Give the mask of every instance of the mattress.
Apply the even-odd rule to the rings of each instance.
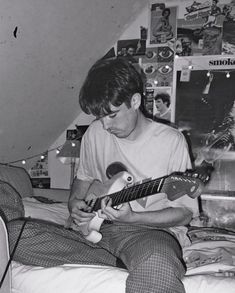
[[[128,275],[127,270],[110,267],[85,265],[66,265],[49,268],[36,267],[23,265],[14,261],[12,264],[12,292],[19,293],[81,293],[102,293],[106,292],[119,293],[125,292],[125,281]],[[188,269],[183,281],[187,293],[205,293],[209,292],[218,293],[224,292],[229,293],[235,293],[235,237],[218,237],[214,240],[213,236],[207,239],[200,237],[190,246],[183,249],[185,261]],[[58,223],[63,225],[68,217],[68,211],[66,203],[42,203],[33,198],[23,198],[26,216],[30,216],[36,218],[41,218]]]

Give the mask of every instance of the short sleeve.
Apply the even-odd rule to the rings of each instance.
[[[189,154],[188,146],[186,141],[182,133],[178,131],[177,132],[172,143],[172,149],[170,159],[169,170],[170,168],[169,173],[172,173],[176,171],[184,172],[188,169],[192,169],[192,166]]]
[[[93,179],[91,171],[92,169],[92,159],[91,144],[89,141],[89,137],[88,132],[86,132],[83,137],[81,143],[80,156],[78,168],[77,173],[77,178],[81,180],[88,181],[92,181]]]

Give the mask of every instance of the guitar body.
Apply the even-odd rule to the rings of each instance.
[[[91,186],[88,191],[89,194],[86,200],[91,200],[95,197],[100,197],[100,196],[112,194],[123,189],[129,184],[133,183],[133,179],[132,177],[129,173],[124,171],[119,173],[115,175],[109,180],[104,184],[103,184],[99,182],[98,181],[91,185]],[[100,211],[99,209],[96,213],[96,214],[88,224],[85,224],[79,227],[77,226],[76,230],[79,230],[84,236],[87,240],[93,243],[97,243],[102,239],[102,235],[99,231],[102,224],[105,218],[103,217],[102,216]]]

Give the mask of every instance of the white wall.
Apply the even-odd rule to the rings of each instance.
[[[49,175],[51,179],[51,188],[59,188],[68,189],[70,184],[70,177],[71,171],[70,164],[63,164],[56,156],[56,150],[55,150],[48,153],[48,157]],[[86,115],[85,113],[81,112],[79,115],[68,128],[69,129],[75,129],[75,125],[89,125],[94,118],[92,115]],[[66,129],[57,139],[50,148],[50,149],[54,149],[64,144],[66,139]]]
[[[120,35],[139,14],[148,0],[49,0],[0,0],[0,58],[1,62],[0,71],[0,86],[1,90],[0,97],[0,163],[11,163],[23,159],[29,158],[46,150],[56,139],[59,135],[80,113],[77,96],[81,85],[88,69],[97,59],[102,57],[116,41]],[[31,160],[27,160],[26,169],[30,167]]]
[[[51,180],[51,188],[69,188],[70,176],[71,168],[70,170],[70,165],[62,164],[60,160],[56,156],[56,151],[51,151],[53,152],[49,152],[48,157],[49,173]],[[146,5],[142,12],[136,19],[125,31],[120,37],[119,39],[134,39],[140,37],[140,26],[148,27],[148,5]],[[91,115],[87,115],[82,112],[78,116],[68,128],[69,129],[75,129],[75,124],[80,125],[88,125],[95,118]],[[65,142],[66,136],[66,129],[53,144],[49,149],[53,149],[61,145]],[[114,48],[116,45],[114,43]]]

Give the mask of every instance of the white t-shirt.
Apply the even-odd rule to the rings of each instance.
[[[184,172],[187,169],[191,169],[191,164],[187,144],[182,133],[170,126],[152,121],[143,133],[134,141],[122,138],[118,138],[102,128],[102,124],[99,120],[95,120],[89,127],[82,140],[79,165],[77,174],[77,178],[83,180],[92,180],[97,179],[103,183],[107,181],[106,170],[113,163],[118,162],[122,163],[133,177],[135,183],[148,178],[158,178],[172,173],[176,171]],[[187,207],[193,212],[194,216],[198,216],[198,205],[197,200],[193,199],[186,195],[174,201],[168,200],[166,194],[162,193],[158,193],[136,201],[131,202],[132,209],[136,211],[154,210],[158,210],[169,207]]]

